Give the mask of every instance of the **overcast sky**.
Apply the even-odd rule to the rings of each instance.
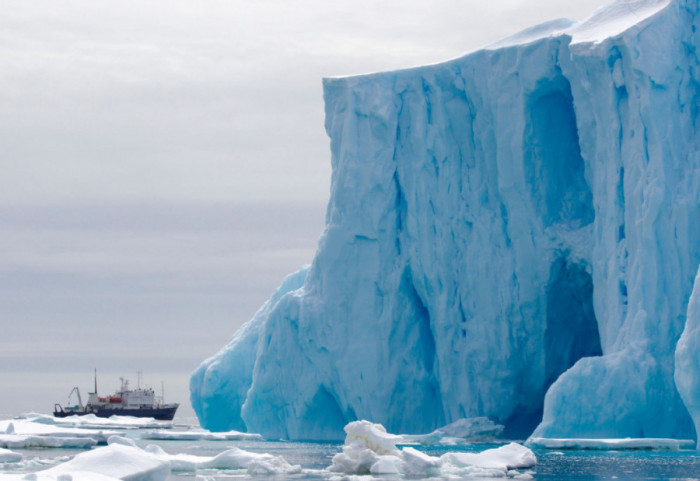
[[[187,387],[190,371],[225,344],[237,327],[250,318],[287,274],[311,261],[321,232],[330,179],[329,141],[324,132],[321,78],[408,67],[451,59],[537,23],[559,17],[581,20],[605,2],[598,0],[407,1],[401,0],[209,1],[103,1],[5,0],[0,26],[0,416],[34,410],[48,413],[56,402],[65,403],[74,384],[87,392],[96,366],[103,394],[118,387],[120,374],[136,380],[136,370],[144,370],[144,382],[159,388],[164,379],[167,400],[182,402],[181,415],[191,415]]]

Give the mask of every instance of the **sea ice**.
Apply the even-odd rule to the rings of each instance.
[[[101,444],[106,443],[109,437],[119,433],[119,431],[99,429],[84,429],[45,423],[40,420],[38,422],[31,418],[21,419],[4,420],[0,420],[0,435],[5,439],[9,439],[8,436],[22,436],[64,438],[91,438]]]
[[[169,440],[192,441],[196,440],[219,441],[246,440],[263,440],[261,435],[253,433],[243,433],[238,431],[218,432],[213,433],[209,431],[203,430],[173,431],[169,430],[149,430],[139,433],[140,439],[163,440]]]
[[[56,435],[33,435],[11,434],[0,434],[0,447],[17,449],[26,448],[65,448],[88,449],[98,444],[96,439],[89,437],[58,436]]]
[[[75,427],[85,429],[133,429],[156,428],[162,429],[171,428],[174,424],[170,421],[160,421],[153,418],[142,418],[131,416],[119,416],[115,415],[108,418],[102,418],[92,414],[88,414],[80,416],[70,416],[63,418],[59,418],[49,415],[34,413],[26,413],[17,418],[35,423],[68,427]]]
[[[0,448],[0,463],[13,463],[18,462],[22,460],[22,455],[14,452],[8,449]]]
[[[227,469],[244,470],[249,474],[296,474],[301,472],[301,466],[291,465],[282,457],[266,453],[253,453],[237,448],[230,449],[211,457],[185,454],[168,454],[158,445],[150,445],[143,449],[137,446],[134,440],[120,436],[110,436],[107,446],[78,454],[72,459],[51,468],[29,475],[16,475],[9,479],[63,480],[70,479],[76,480],[91,479],[99,480],[106,479],[120,479],[132,481],[148,481],[165,480],[171,472],[195,472],[199,469]]]
[[[301,472],[301,467],[297,465],[290,465],[282,456],[276,456],[266,453],[255,453],[236,448],[232,448],[212,457],[200,456],[185,454],[167,454],[163,449],[156,445],[148,445],[145,450],[161,459],[169,461],[172,471],[182,471],[193,472],[198,469],[212,468],[217,469],[244,469],[250,474],[296,474]]]
[[[35,473],[38,481],[48,480],[79,479],[119,479],[133,481],[164,481],[170,473],[170,465],[168,461],[160,458],[137,447],[119,443],[112,444],[79,454],[71,460],[46,470]]]
[[[518,444],[514,443],[476,453],[449,452],[439,457],[432,456],[410,447],[398,448],[395,444],[402,441],[404,437],[387,433],[383,426],[363,420],[350,423],[344,428],[347,434],[342,452],[333,457],[332,464],[328,469],[332,472],[348,474],[400,474],[408,476],[439,476],[443,475],[462,476],[504,477],[513,475],[512,470],[534,467],[537,459],[530,449]]]

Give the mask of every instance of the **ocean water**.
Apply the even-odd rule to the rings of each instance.
[[[700,480],[700,453],[696,451],[665,452],[661,451],[568,451],[534,450],[538,460],[537,467],[519,471],[527,479],[550,481],[627,480]],[[195,472],[172,473],[167,480],[196,480],[201,481],[224,480],[257,480],[266,479],[285,480],[328,480],[339,475],[322,471],[331,464],[331,457],[342,450],[342,444],[285,442],[281,441],[169,441],[139,440],[136,430],[125,433],[127,437],[134,439],[140,447],[155,443],[171,454],[184,453],[205,456],[213,456],[234,446],[249,451],[283,456],[291,464],[302,465],[302,473],[290,475],[250,475],[244,470],[200,469]],[[23,455],[22,463],[0,463],[0,480],[3,473],[12,474],[36,472],[66,461],[83,450],[73,449],[13,449]],[[421,450],[432,455],[440,455],[448,451],[479,452],[499,445],[495,444],[473,444],[459,447],[416,447]],[[404,479],[419,480],[428,478],[384,475],[362,477],[362,479],[372,479],[393,480]]]

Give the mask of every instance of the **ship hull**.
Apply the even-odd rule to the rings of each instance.
[[[76,411],[70,411],[58,410],[54,411],[54,416],[62,418],[70,416],[93,414],[98,417],[107,418],[114,415],[122,416],[145,417],[151,417],[157,420],[163,420],[168,421],[173,420],[178,405],[166,406],[159,408],[138,408],[134,409],[116,408],[102,408],[94,410]]]

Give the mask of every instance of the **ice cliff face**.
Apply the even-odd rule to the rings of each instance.
[[[269,437],[300,439],[341,439],[346,422],[365,418],[385,425],[390,432],[428,432],[460,418],[486,416],[506,426],[505,436],[582,437],[695,437],[691,414],[698,419],[698,350],[678,349],[679,372],[674,376],[674,353],[685,324],[694,276],[700,263],[700,140],[697,130],[700,112],[700,75],[697,2],[648,0],[616,2],[579,24],[559,20],[537,27],[454,61],[416,69],[324,81],[327,131],[331,140],[333,174],[327,224],[311,267],[289,277],[274,296],[220,353],[204,362],[192,376],[190,398],[203,426],[216,430],[247,428]],[[699,329],[687,328],[683,339],[690,339]]]

